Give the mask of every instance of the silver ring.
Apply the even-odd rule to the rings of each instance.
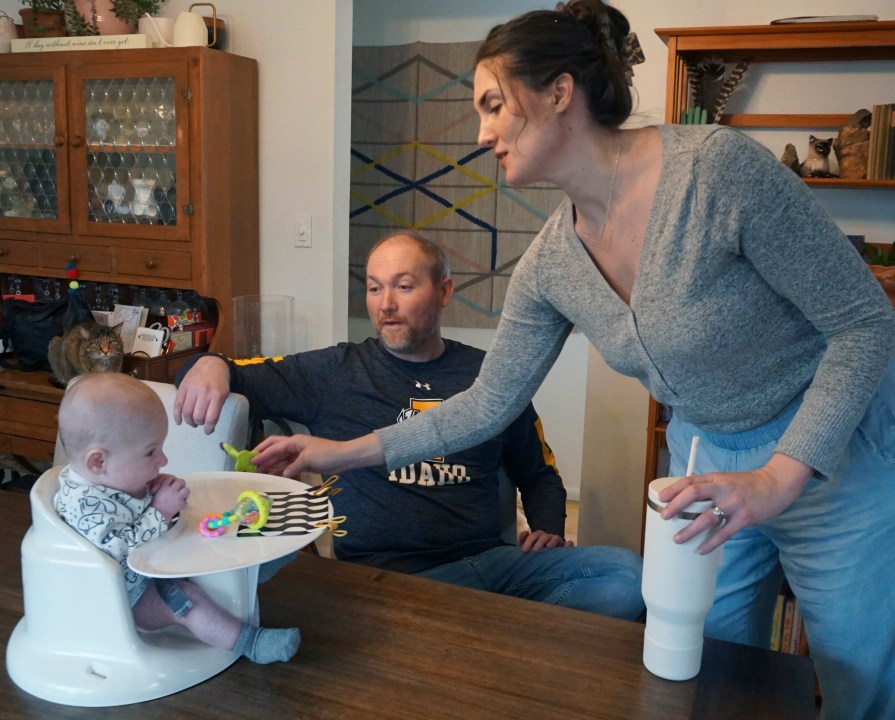
[[[719,521],[719,523],[723,523],[726,519],[726,514],[717,506],[713,506],[712,511],[713,513]]]

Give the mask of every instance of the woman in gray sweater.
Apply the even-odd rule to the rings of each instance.
[[[706,635],[767,647],[774,600],[784,572],[800,603],[828,718],[895,718],[895,498],[895,312],[854,249],[798,177],[746,136],[719,126],[672,126],[619,130],[631,110],[628,20],[598,0],[573,0],[554,11],[536,11],[494,28],[479,50],[473,88],[482,145],[492,147],[512,187],[548,181],[568,194],[515,268],[496,336],[475,385],[434,410],[352,441],[337,443],[304,437],[271,439],[260,446],[259,466],[291,461],[286,474],[301,469],[332,471],[384,462],[391,468],[473,445],[498,432],[526,406],[560,351],[573,326],[578,326],[615,370],[638,378],[659,402],[674,409],[668,433],[673,475],[684,475],[691,437],[702,438],[696,472],[663,492],[669,518],[696,500],[710,499],[715,505],[678,534],[680,542],[723,522],[700,552],[725,544],[715,603],[706,623]]]

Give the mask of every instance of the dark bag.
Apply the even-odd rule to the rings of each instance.
[[[47,358],[49,341],[54,337],[61,335],[70,328],[82,322],[93,319],[88,303],[80,289],[69,293],[66,298],[55,301],[45,301],[31,302],[9,298],[3,300],[3,320],[0,336],[8,349],[11,343],[11,354],[20,370],[50,370]]]

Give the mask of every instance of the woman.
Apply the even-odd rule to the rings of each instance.
[[[800,602],[828,718],[895,718],[895,545],[888,536],[895,520],[895,322],[891,305],[857,254],[798,177],[757,144],[731,129],[714,126],[666,126],[620,130],[632,107],[625,50],[629,27],[622,14],[596,0],[573,0],[552,11],[530,12],[492,30],[477,54],[473,98],[480,117],[479,143],[493,148],[511,186],[552,182],[568,195],[516,266],[495,340],[474,386],[437,409],[345,444],[305,438],[277,438],[261,443],[255,463],[265,470],[337,470],[385,462],[390,468],[476,444],[508,424],[533,396],[574,325],[582,330],[614,369],[637,378],[675,414],[668,430],[673,475],[683,475],[692,436],[702,438],[696,473],[663,492],[669,518],[694,501],[709,498],[715,505],[677,535],[682,542],[720,522],[724,525],[699,548],[702,553],[726,542],[716,601],[705,627],[708,636],[767,646],[771,613],[783,569]]]

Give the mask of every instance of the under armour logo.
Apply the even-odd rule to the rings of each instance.
[[[418,389],[424,389],[428,391],[431,391],[431,386],[427,383],[422,383],[419,381],[414,381],[415,387]]]

